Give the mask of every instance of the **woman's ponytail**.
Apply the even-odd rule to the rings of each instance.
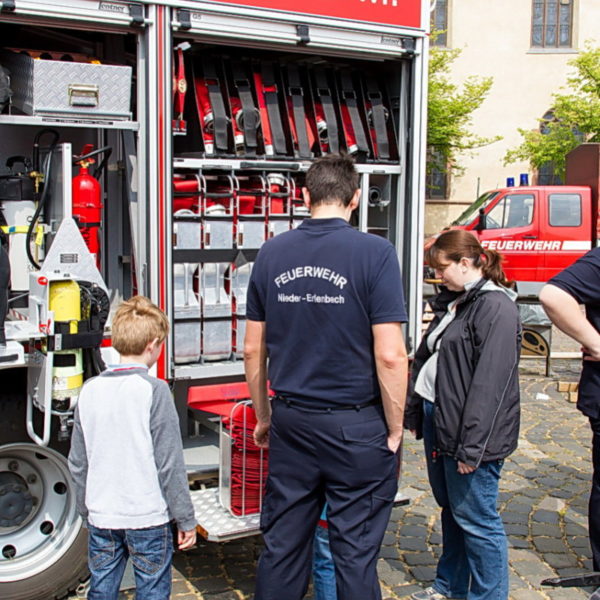
[[[508,281],[502,267],[503,258],[497,251],[485,248],[482,253],[484,257],[479,261],[475,261],[476,266],[480,266],[476,262],[480,262],[484,278],[491,280],[496,284],[506,287],[513,287],[514,282]]]

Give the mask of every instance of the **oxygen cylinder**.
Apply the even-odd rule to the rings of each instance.
[[[52,372],[52,389],[53,409],[66,411],[71,410],[75,407],[83,382],[83,362],[81,348],[54,352]],[[49,310],[54,312],[55,332],[72,333],[78,333],[78,323],[81,319],[81,309],[80,286],[74,281],[51,281],[49,292]]]

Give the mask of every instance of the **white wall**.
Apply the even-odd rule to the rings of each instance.
[[[504,185],[507,177],[514,176],[518,183],[519,173],[528,172],[531,180],[532,175],[526,162],[503,166],[503,157],[508,149],[517,147],[521,141],[517,128],[534,129],[539,127],[539,120],[552,105],[552,95],[565,85],[568,74],[574,70],[567,62],[577,56],[577,49],[582,48],[587,39],[599,44],[600,0],[575,0],[573,36],[573,49],[547,50],[531,50],[530,45],[532,0],[449,0],[449,47],[462,49],[462,53],[452,67],[452,80],[459,85],[470,75],[493,77],[494,83],[488,96],[481,107],[474,114],[472,130],[482,137],[502,136],[502,140],[474,151],[473,156],[462,155],[460,162],[465,169],[464,175],[451,181],[449,203],[430,203],[427,210],[426,231],[431,234],[450,221],[470,202],[475,199],[478,187],[482,191]]]

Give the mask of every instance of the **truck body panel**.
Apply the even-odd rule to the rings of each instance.
[[[108,316],[109,304],[137,293],[147,295],[165,311],[174,327],[153,374],[171,383],[184,443],[189,479],[209,484],[209,491],[193,492],[197,516],[208,538],[216,541],[254,534],[258,531],[257,515],[235,516],[223,509],[215,483],[228,453],[218,449],[222,417],[237,400],[248,400],[243,381],[242,343],[245,321],[245,288],[253,260],[265,239],[298,225],[307,215],[298,199],[304,176],[313,159],[336,149],[355,152],[363,196],[352,226],[388,238],[396,247],[401,264],[409,318],[404,337],[413,349],[420,337],[421,274],[410,266],[422,263],[429,1],[398,0],[304,3],[301,13],[290,0],[229,1],[159,0],[126,1],[60,0],[52,3],[18,0],[13,7],[0,10],[1,51],[28,53],[33,60],[78,61],[131,68],[132,84],[129,110],[119,116],[86,114],[85,107],[103,101],[98,82],[65,82],[64,96],[78,109],[60,114],[22,114],[12,104],[0,105],[0,213],[14,272],[19,274],[11,292],[6,346],[0,346],[0,372],[11,382],[0,395],[0,488],[5,491],[17,482],[24,512],[0,531],[0,596],[9,600],[46,600],[74,590],[85,575],[85,535],[76,512],[65,459],[78,388],[61,389],[59,384],[82,379],[76,365],[97,370],[97,345],[110,345],[109,330],[91,315]],[[101,223],[86,223],[73,177],[79,169],[71,164],[90,147],[99,152],[90,170],[99,169]],[[85,276],[68,265],[84,261],[94,270],[96,261],[86,254],[85,237],[93,227],[100,230],[99,273]],[[55,322],[66,311],[55,283],[69,283],[72,309],[79,293],[81,314]],[[45,255],[60,256],[51,273],[40,270],[28,259],[27,247],[43,270]],[[57,236],[61,223],[82,239],[72,245]],[[304,111],[310,148],[300,148],[301,107]],[[43,497],[50,501],[48,524],[32,500]],[[34,197],[30,191],[35,163],[44,176]],[[260,112],[254,134],[242,122],[253,117],[251,104]],[[219,396],[211,406],[197,401],[216,388]],[[16,156],[30,161],[21,167],[13,163]]]

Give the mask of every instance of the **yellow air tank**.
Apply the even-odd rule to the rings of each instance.
[[[83,365],[81,348],[54,352],[54,358],[52,376],[52,399],[59,401],[67,401],[63,409],[68,410],[75,405],[78,395],[83,383]],[[49,310],[54,312],[55,332],[58,333],[57,324],[68,324],[68,333],[78,333],[78,322],[81,318],[81,309],[80,286],[74,281],[54,281],[50,283],[49,296]]]

